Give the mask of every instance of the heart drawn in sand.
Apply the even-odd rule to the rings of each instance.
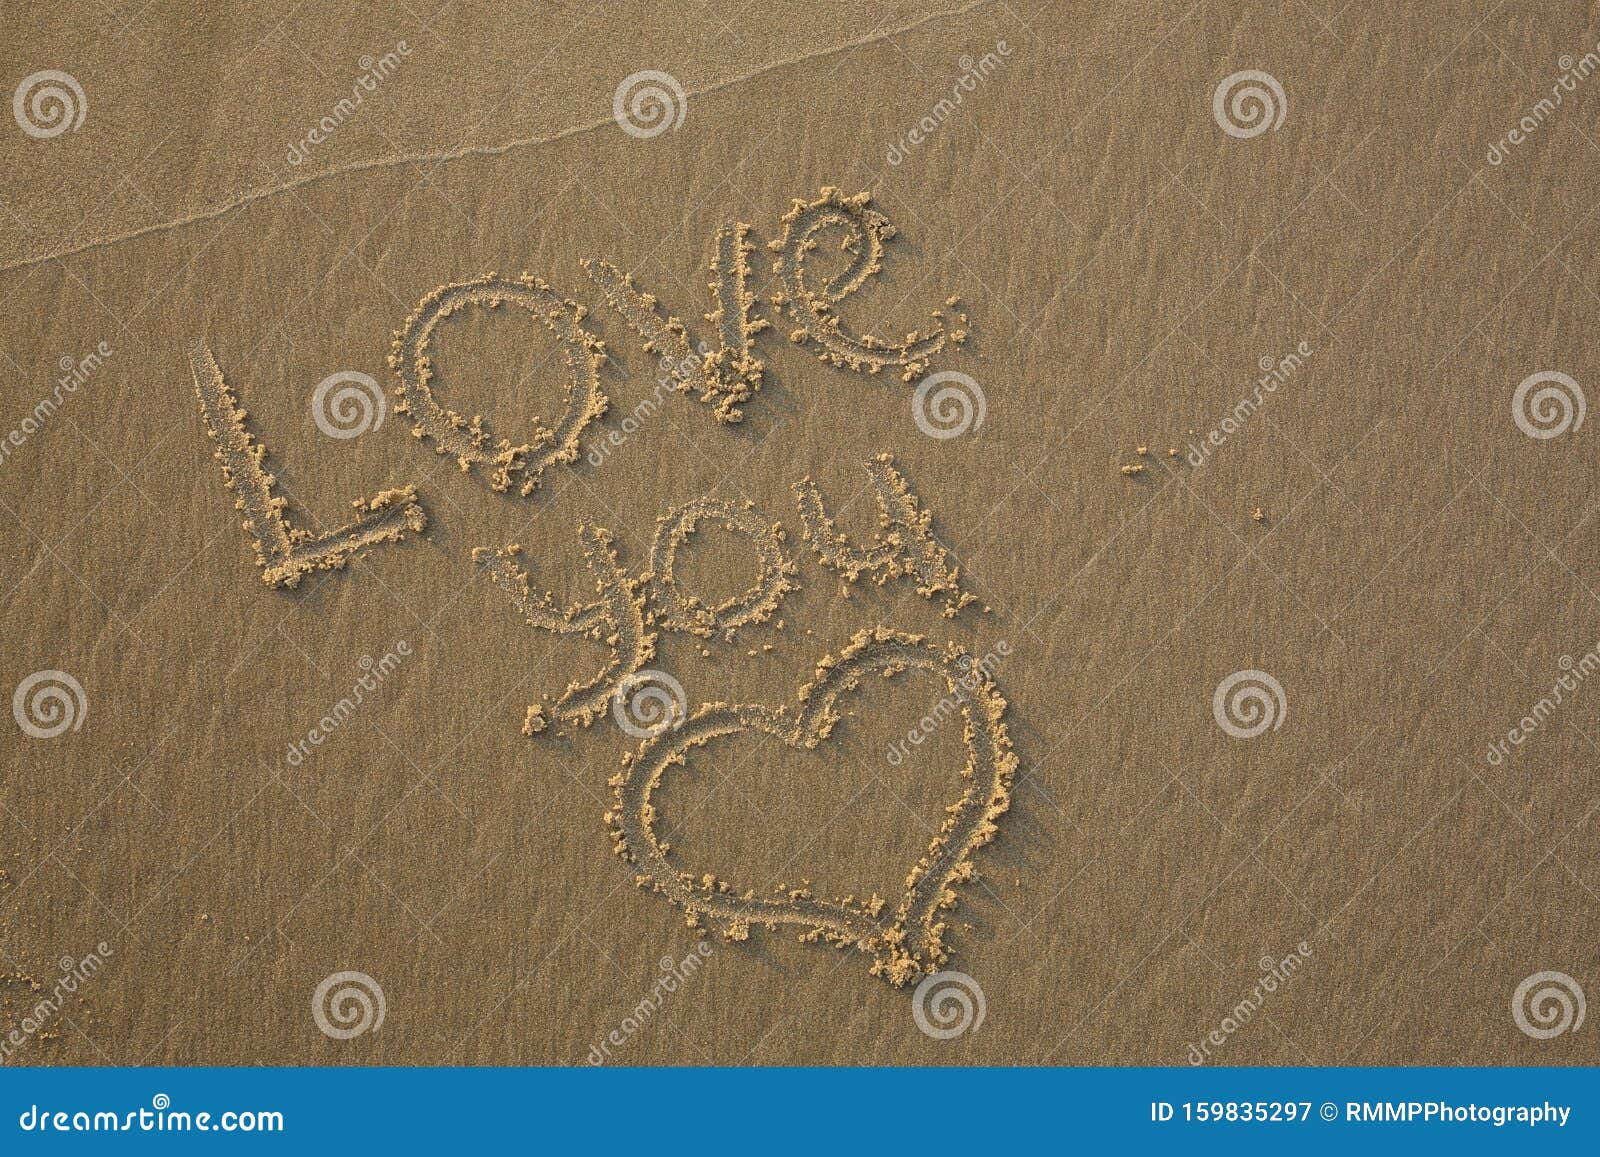
[[[805,929],[800,939],[857,948],[874,956],[871,972],[901,986],[946,962],[945,913],[956,904],[955,886],[973,877],[972,855],[996,835],[998,821],[1008,808],[1016,761],[1002,717],[1006,706],[986,672],[954,644],[940,648],[917,636],[881,629],[859,632],[839,657],[822,660],[815,681],[800,690],[798,708],[716,703],[703,706],[676,728],[647,740],[612,781],[618,805],[607,816],[619,855],[637,868],[636,882],[685,908],[691,928],[706,926],[731,940],[746,940],[751,926],[798,925]],[[698,875],[674,866],[655,829],[660,817],[651,799],[670,766],[683,765],[691,751],[719,737],[745,732],[770,735],[793,747],[814,749],[827,740],[840,717],[835,707],[842,693],[858,690],[864,676],[876,673],[887,679],[908,670],[926,671],[941,677],[964,718],[968,759],[961,773],[966,790],[948,809],[943,827],[906,877],[905,890],[891,914],[883,898],[821,900],[804,888],[781,888],[778,898],[760,898],[707,874]]]

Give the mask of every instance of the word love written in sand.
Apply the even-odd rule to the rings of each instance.
[[[752,926],[803,925],[802,939],[855,947],[874,956],[873,972],[901,985],[946,961],[943,914],[956,903],[954,885],[971,877],[971,854],[990,839],[1007,805],[1014,760],[993,681],[955,646],[939,649],[915,636],[883,630],[859,635],[839,658],[825,658],[793,715],[786,706],[707,704],[688,717],[681,704],[649,736],[615,781],[617,808],[606,815],[620,856],[640,869],[635,880],[685,908],[689,924],[743,940]],[[668,768],[718,737],[752,731],[807,750],[826,742],[838,717],[833,704],[871,672],[891,677],[909,670],[931,675],[956,696],[966,720],[966,787],[928,851],[911,870],[893,911],[880,896],[820,901],[806,888],[780,886],[772,899],[670,866],[650,798]],[[484,469],[492,490],[533,493],[551,467],[576,461],[583,432],[609,405],[599,380],[605,345],[583,325],[588,311],[529,274],[507,279],[491,273],[430,292],[396,335],[390,363],[398,378],[398,409],[412,418],[414,435],[455,458],[463,472]],[[562,724],[588,726],[611,706],[616,714],[653,653],[658,629],[732,640],[741,628],[773,618],[796,573],[781,525],[754,508],[706,498],[683,504],[660,517],[646,568],[635,576],[621,566],[609,530],[584,521],[577,530],[597,600],[564,608],[533,592],[517,546],[474,549],[472,558],[534,628],[603,641],[610,655],[593,678],[573,682],[550,704],[530,705],[523,730],[530,735]],[[816,202],[795,201],[774,243],[772,306],[793,318],[792,342],[812,345],[824,363],[872,375],[895,366],[907,382],[927,372],[933,356],[965,339],[965,316],[935,313],[937,329],[892,342],[847,328],[834,308],[880,270],[892,226],[862,195],[847,198],[827,187]],[[290,524],[262,445],[249,430],[245,411],[207,347],[193,350],[190,364],[204,420],[268,585],[293,587],[313,569],[342,567],[360,552],[428,525],[414,486],[405,485],[356,502],[357,519],[320,536]],[[709,271],[715,344],[698,340],[609,261],[580,263],[602,296],[670,370],[680,390],[695,394],[722,424],[742,421],[743,407],[760,389],[766,364],[754,355],[754,336],[768,328],[750,292],[750,227],[735,223],[718,232]],[[509,304],[529,311],[552,332],[566,363],[565,411],[552,428],[538,426],[518,444],[438,403],[430,347],[438,328],[460,310]],[[851,584],[866,574],[879,584],[908,577],[924,598],[943,597],[948,617],[972,602],[908,482],[886,453],[866,463],[882,518],[874,542],[859,547],[836,529],[823,495],[808,478],[793,486],[804,532],[821,562]],[[757,579],[746,592],[712,607],[682,588],[675,574],[678,552],[705,522],[747,539],[756,551]],[[847,266],[825,278],[808,277],[808,257],[829,235],[839,235]]]

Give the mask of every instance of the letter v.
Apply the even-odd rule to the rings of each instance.
[[[724,225],[716,234],[716,251],[708,269],[714,309],[704,317],[718,328],[718,349],[692,348],[690,335],[676,316],[662,317],[656,308],[658,298],[635,287],[632,278],[610,262],[585,259],[579,263],[610,305],[644,341],[644,352],[657,355],[680,390],[699,390],[699,401],[714,404],[717,421],[732,424],[744,418],[740,405],[760,390],[765,364],[752,353],[753,336],[771,325],[767,320],[753,316],[754,296],[747,287],[750,274],[749,255],[755,247],[747,240],[748,224]]]

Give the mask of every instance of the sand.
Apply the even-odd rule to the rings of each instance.
[[[540,11],[256,11],[240,4],[0,13],[12,86],[49,69],[75,77],[82,120],[0,121],[0,629],[12,715],[0,753],[0,1055],[3,1063],[630,1064],[1579,1063],[1594,1059],[1587,1032],[1530,1035],[1512,1013],[1547,972],[1599,993],[1595,746],[1600,730],[1595,461],[1581,407],[1599,382],[1585,335],[1595,307],[1591,53],[1600,27],[1586,6],[1453,5],[1395,17],[1356,5],[986,3],[572,7]]]

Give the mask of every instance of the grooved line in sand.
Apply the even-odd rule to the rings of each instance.
[[[497,552],[480,546],[472,552],[473,561],[483,568],[497,588],[508,596],[530,626],[560,635],[583,635],[605,643],[611,653],[605,667],[588,682],[570,682],[551,709],[556,719],[586,727],[604,712],[615,689],[654,655],[655,635],[646,619],[642,579],[631,579],[619,565],[610,532],[586,521],[578,526],[585,558],[600,597],[597,601],[559,610],[550,591],[535,599],[526,573],[516,560],[522,549],[517,543]],[[545,730],[548,724],[542,703],[529,706],[522,731],[528,736]]]
[[[784,594],[795,587],[788,579],[798,571],[783,549],[783,526],[765,520],[750,502],[741,507],[729,502],[704,498],[685,504],[659,519],[650,555],[650,594],[658,606],[662,626],[707,638],[720,630],[728,640],[744,625],[766,621],[776,610]],[[744,593],[711,608],[697,597],[682,592],[675,573],[677,550],[695,534],[702,519],[719,522],[729,531],[746,537],[755,546],[758,557],[758,581]]]
[[[812,545],[822,564],[841,573],[847,585],[856,582],[863,573],[871,573],[877,586],[903,576],[913,576],[919,584],[916,592],[926,599],[942,593],[946,598],[945,618],[951,618],[976,597],[960,588],[960,572],[931,531],[932,512],[923,510],[905,477],[895,468],[893,456],[884,452],[865,463],[880,510],[880,530],[870,548],[855,548],[836,528],[817,486],[808,475],[793,486],[802,523],[802,536]]]
[[[771,325],[767,320],[754,316],[755,296],[747,290],[750,273],[749,255],[755,248],[747,239],[751,227],[741,222],[719,228],[708,273],[714,308],[703,317],[716,326],[720,345],[703,353],[691,347],[691,337],[678,317],[659,315],[656,296],[637,289],[632,278],[609,261],[584,259],[579,263],[607,301],[643,340],[646,354],[658,354],[681,391],[698,391],[700,402],[714,404],[717,421],[736,424],[744,417],[739,405],[752,397],[761,387],[765,363],[752,353],[753,336]]]
[[[691,929],[705,924],[728,940],[747,940],[751,926],[802,926],[801,940],[855,948],[874,956],[871,972],[897,986],[909,983],[947,961],[945,914],[957,904],[955,886],[973,878],[973,854],[997,835],[997,822],[1008,809],[1016,761],[1002,716],[1007,705],[986,673],[952,643],[941,649],[917,636],[881,628],[859,632],[839,656],[822,659],[814,682],[800,689],[798,708],[707,703],[674,729],[645,741],[637,753],[624,756],[624,770],[612,780],[617,806],[605,816],[618,855],[637,869],[635,882],[685,908]],[[700,875],[673,866],[656,828],[660,815],[651,798],[671,766],[683,766],[692,751],[725,736],[751,732],[771,736],[792,747],[814,750],[826,741],[840,717],[835,704],[842,693],[856,690],[868,675],[892,677],[909,669],[933,673],[961,703],[968,757],[961,774],[967,788],[947,810],[944,825],[905,879],[905,890],[887,924],[882,918],[887,902],[879,896],[820,901],[806,887],[776,887],[776,898],[758,898],[753,889],[740,892],[708,872]]]
[[[823,186],[818,200],[808,202],[796,198],[782,219],[783,235],[768,246],[776,255],[774,269],[779,288],[772,292],[773,305],[786,311],[799,325],[789,336],[794,344],[815,343],[818,357],[838,367],[875,374],[891,366],[899,366],[907,383],[928,372],[930,359],[948,344],[961,345],[967,338],[967,316],[956,309],[958,298],[948,298],[946,306],[954,309],[954,325],[947,325],[943,310],[932,313],[937,329],[927,334],[914,330],[898,342],[848,331],[833,308],[882,269],[884,245],[897,232],[886,216],[870,208],[870,193],[864,192],[846,197],[834,186]],[[806,277],[810,255],[819,248],[822,238],[837,231],[844,234],[838,249],[851,257],[845,269],[815,285]]]
[[[362,515],[354,522],[321,535],[290,526],[283,514],[287,500],[272,493],[277,478],[263,467],[268,449],[253,438],[246,425],[247,411],[241,408],[208,347],[200,344],[190,352],[194,384],[217,462],[221,463],[225,482],[236,498],[235,507],[243,513],[243,526],[252,536],[263,579],[269,586],[295,587],[304,575],[316,569],[340,569],[358,552],[383,542],[401,541],[406,531],[421,532],[427,525],[413,485],[386,490],[368,500],[357,500],[352,504]]]
[[[465,146],[439,152],[399,154],[377,158],[283,182],[241,194],[221,204],[166,221],[67,246],[0,267],[0,273],[22,269],[94,249],[116,245],[154,233],[163,232],[223,216],[233,210],[315,182],[377,169],[430,163],[436,165],[470,157],[495,157],[515,150],[555,142],[615,125],[614,116],[607,116],[547,134],[515,139],[494,146]],[[828,48],[783,59],[686,93],[687,97],[707,96],[775,71],[890,39],[935,20],[964,15],[994,0],[974,0],[958,8],[931,12],[892,29],[886,29]]]
[[[520,493],[525,496],[538,486],[544,470],[552,464],[577,460],[580,435],[589,422],[606,412],[608,401],[600,385],[599,370],[604,358],[604,344],[582,326],[586,308],[556,295],[543,280],[526,273],[516,278],[503,278],[492,272],[467,281],[444,285],[428,294],[396,334],[388,363],[399,377],[397,410],[413,418],[413,436],[433,440],[437,453],[453,455],[464,473],[477,463],[492,462],[490,485],[496,491],[507,491],[514,477],[521,476]],[[554,430],[536,424],[531,442],[516,445],[501,437],[492,458],[484,449],[488,434],[479,415],[470,420],[438,403],[429,384],[436,375],[428,352],[437,326],[454,312],[468,306],[498,307],[509,302],[527,310],[544,323],[560,342],[567,371],[564,392],[566,407]]]

